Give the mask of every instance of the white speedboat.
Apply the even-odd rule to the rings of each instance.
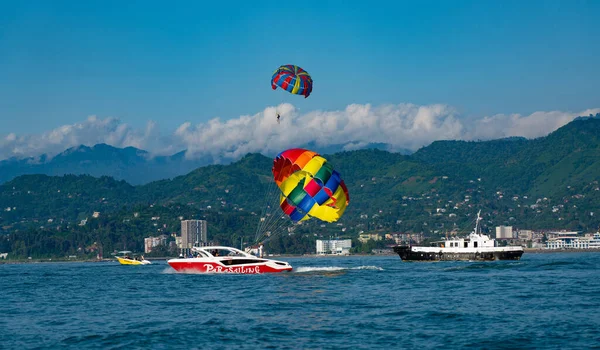
[[[206,246],[204,247],[193,247],[192,250],[193,257],[183,258],[182,257],[168,260],[167,263],[174,269],[179,272],[206,273],[248,274],[276,273],[277,272],[291,271],[292,267],[289,263],[270,259],[261,258],[231,247],[219,246]]]

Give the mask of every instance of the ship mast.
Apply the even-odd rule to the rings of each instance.
[[[480,209],[477,214],[476,224],[475,228],[475,232],[473,233],[478,234],[479,234],[479,222],[481,219],[480,215],[481,209]]]

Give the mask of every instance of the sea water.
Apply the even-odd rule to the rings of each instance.
[[[545,254],[525,253],[520,261],[474,262],[402,262],[398,256],[375,256],[279,258],[292,264],[294,272],[262,275],[206,275],[177,273],[161,260],[147,266],[122,266],[115,262],[91,263],[51,263],[0,265],[0,349],[201,349],[389,349],[451,349],[474,348],[494,349],[535,348],[540,349],[591,348],[600,345],[600,253],[559,253]]]

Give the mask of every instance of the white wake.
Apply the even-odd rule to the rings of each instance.
[[[294,269],[293,271],[298,273],[315,272],[329,272],[349,270],[374,270],[383,271],[383,268],[376,266],[365,266],[353,267],[349,268],[341,267],[330,266],[328,267],[299,267]]]

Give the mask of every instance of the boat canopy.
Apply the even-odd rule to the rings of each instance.
[[[255,258],[255,256],[235,248],[223,246],[203,246],[201,247],[192,247],[192,251],[204,257],[209,257],[209,258],[217,256],[235,256],[250,257]]]

